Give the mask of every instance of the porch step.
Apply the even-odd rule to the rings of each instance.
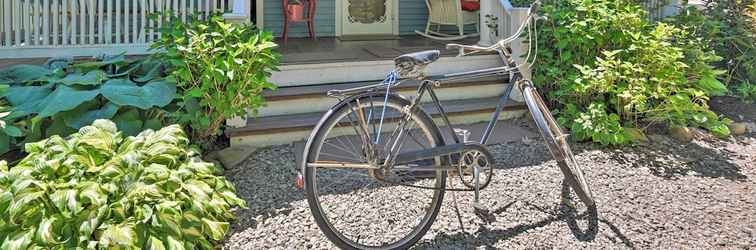
[[[337,89],[345,89],[365,86],[378,83],[375,81],[362,82],[305,86],[287,87],[280,88],[275,91],[267,91],[263,94],[266,100],[266,106],[259,109],[257,113],[254,117],[263,117],[321,112],[326,110],[339,101],[335,98],[329,97],[325,94],[330,90]],[[445,101],[464,99],[474,99],[496,97],[503,93],[508,83],[508,79],[502,78],[487,78],[473,81],[461,82],[446,82],[436,88],[436,92],[440,100]],[[414,96],[420,83],[416,81],[408,81],[392,89],[394,91],[404,96]],[[424,101],[429,101],[427,95]]]
[[[386,74],[395,68],[393,60],[388,59],[386,60],[358,61],[335,62],[296,64],[283,65],[279,67],[279,71],[271,73],[270,81],[280,87],[301,86],[345,82],[354,82],[374,80],[379,80],[384,78]],[[473,55],[462,57],[442,57],[428,66],[428,73],[433,75],[467,71],[502,66],[502,61],[498,55]]]
[[[231,145],[246,145],[263,146],[285,144],[306,139],[313,128],[321,118],[323,111],[309,113],[262,117],[248,119],[246,127],[226,129],[226,133],[231,139]],[[484,98],[446,101],[441,104],[448,113],[453,124],[471,124],[489,120],[499,100],[496,96],[492,98]],[[527,108],[521,103],[510,102],[504,109],[499,119],[507,119],[517,117],[523,114]],[[422,107],[439,122],[440,115],[432,104],[426,103]]]

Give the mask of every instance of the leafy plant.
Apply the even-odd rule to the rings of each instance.
[[[219,16],[212,16],[207,20],[193,19],[187,22],[182,22],[176,17],[161,30],[162,38],[152,46],[157,50],[155,56],[169,63],[171,76],[175,79],[180,90],[179,103],[180,109],[175,115],[179,123],[189,125],[193,141],[200,143],[207,141],[219,133],[226,119],[236,116],[245,116],[248,112],[255,113],[264,103],[262,92],[267,89],[275,89],[275,85],[268,80],[272,71],[277,69],[279,55],[273,51],[276,46],[270,33],[257,30],[254,26],[246,24],[228,23]]]
[[[716,78],[724,72],[717,70],[710,65],[721,58],[695,43],[681,38],[688,36],[687,31],[665,23],[651,23],[642,7],[631,0],[565,0],[547,4],[542,8],[550,18],[539,32],[539,67],[534,67],[534,81],[547,92],[551,105],[561,110],[560,119],[566,127],[571,128],[577,139],[588,139],[605,144],[623,144],[629,141],[624,127],[645,127],[644,123],[657,122],[677,126],[700,126],[711,130],[716,135],[725,136],[729,134],[726,123],[708,110],[708,96],[724,94],[728,89]],[[672,115],[671,110],[682,111]]]
[[[175,84],[162,78],[162,65],[157,61],[149,59],[132,62],[126,60],[122,54],[116,56],[104,56],[96,61],[72,64],[70,59],[52,59],[45,65],[15,65],[0,71],[0,110],[0,153],[5,153],[15,145],[38,140],[54,135],[67,135],[97,119],[113,119],[127,135],[133,135],[145,128],[161,128],[165,112],[161,110],[173,101],[176,91]]]
[[[690,31],[687,40],[696,41],[698,45],[714,51],[723,59],[717,61],[716,66],[726,70],[718,78],[731,87],[734,93],[746,99],[756,100],[749,90],[756,81],[756,13],[756,0],[737,0],[721,1],[705,0],[703,9],[690,5],[685,0],[681,14],[669,20]]]
[[[212,164],[201,161],[197,153],[188,147],[188,140],[179,126],[173,125],[154,131],[149,129],[134,136],[124,138],[112,121],[97,120],[90,126],[86,126],[66,139],[56,135],[42,141],[26,144],[27,157],[10,169],[4,161],[0,163],[0,236],[2,249],[82,249],[86,248],[145,249],[213,249],[213,242],[223,239],[234,216],[230,209],[235,206],[244,207],[246,203],[234,194],[234,186],[222,176],[218,176],[219,170]]]

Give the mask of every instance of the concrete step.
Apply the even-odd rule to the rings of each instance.
[[[270,81],[280,87],[301,86],[345,82],[351,82],[380,80],[384,78],[386,74],[395,68],[393,60],[387,60],[340,62],[280,65],[279,71],[271,73]],[[467,71],[502,66],[502,61],[498,55],[472,55],[463,57],[442,57],[428,66],[428,73],[433,75]]]
[[[280,88],[274,91],[266,91],[264,94],[266,101],[266,106],[259,109],[254,117],[265,117],[285,115],[301,114],[325,111],[339,101],[335,98],[326,96],[327,91],[335,89],[346,89],[364,86],[377,83],[374,81],[363,82],[307,86],[285,87]],[[473,81],[461,82],[451,82],[445,83],[436,88],[436,93],[441,101],[488,98],[500,96],[508,85],[508,79],[502,78],[487,78]],[[416,81],[407,81],[391,90],[406,97],[415,96],[419,83]],[[429,101],[429,97],[425,96],[424,101]]]
[[[255,146],[264,146],[285,144],[306,139],[313,128],[321,118],[324,111],[317,112],[261,117],[248,119],[246,126],[239,128],[228,128],[225,133],[230,137],[232,146],[240,146],[244,145]],[[491,97],[448,101],[441,103],[449,115],[452,124],[471,124],[489,120],[499,101],[499,97]],[[503,119],[518,117],[526,112],[526,108],[522,103],[510,102],[498,118]],[[431,103],[423,104],[423,109],[431,115],[437,123],[441,124],[440,114]],[[389,127],[393,124],[385,124]]]

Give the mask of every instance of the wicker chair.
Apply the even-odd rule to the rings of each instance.
[[[424,32],[416,30],[417,34],[430,38],[440,40],[456,40],[479,35],[479,8],[479,2],[475,1],[459,0],[425,0],[429,11],[429,15],[425,31]],[[441,33],[442,26],[457,26],[458,34]],[[465,34],[465,25],[470,25],[475,24],[476,33],[469,34]],[[436,31],[431,29],[435,25]]]

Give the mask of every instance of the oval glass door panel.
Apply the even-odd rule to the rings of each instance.
[[[342,0],[342,35],[389,35],[393,34],[393,0]]]

